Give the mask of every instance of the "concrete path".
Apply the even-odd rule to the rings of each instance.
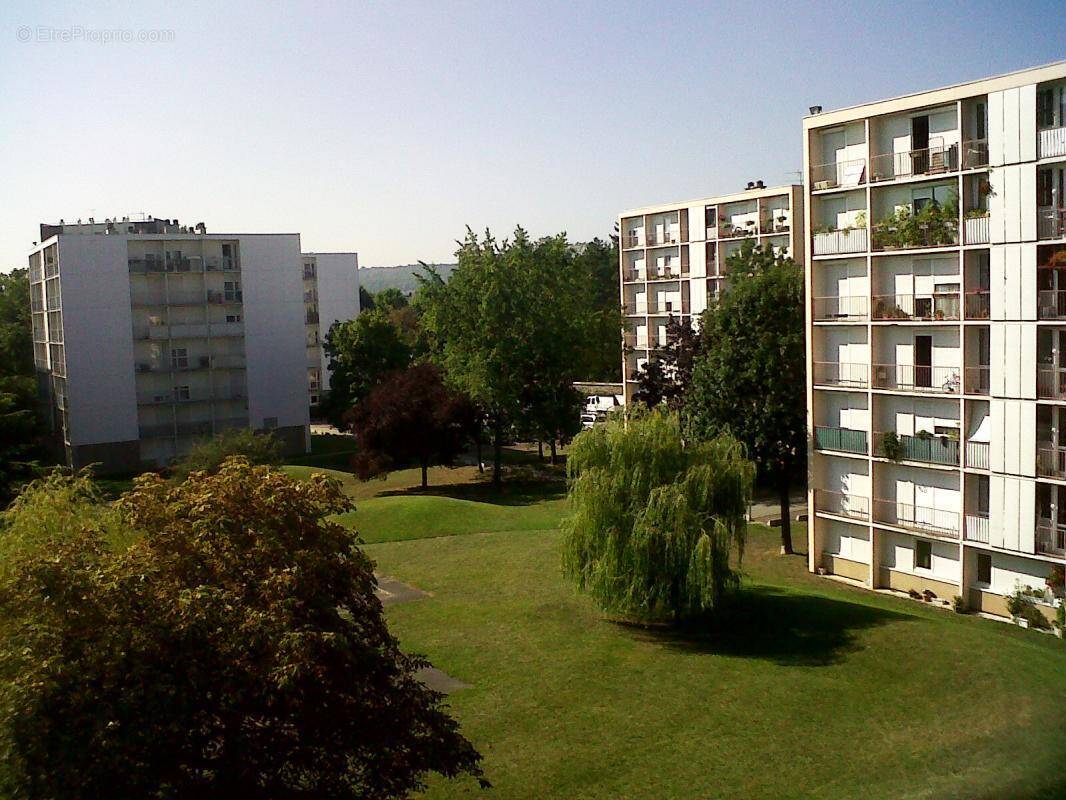
[[[767,522],[780,519],[780,505],[776,499],[762,499],[750,505],[749,520],[757,522]],[[790,498],[790,516],[794,521],[798,515],[807,513],[806,494],[793,494]]]

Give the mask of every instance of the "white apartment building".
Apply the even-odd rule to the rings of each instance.
[[[57,443],[63,447],[67,464],[77,468],[96,462],[102,471],[131,471],[144,466],[163,466],[187,450],[192,442],[227,428],[246,427],[274,432],[290,452],[305,452],[309,446],[306,338],[299,234],[208,234],[202,224],[189,228],[172,221],[149,218],[143,221],[108,220],[103,223],[41,225],[41,241],[29,255],[33,338],[40,385]]]
[[[360,313],[358,261],[358,253],[303,253],[302,269],[307,369],[307,389],[310,407],[317,406],[324,392],[328,391],[330,386],[329,360],[325,353],[323,345],[330,328],[336,322],[354,319]]]
[[[960,595],[971,609],[1007,616],[1005,598],[1019,587],[1042,591],[1050,569],[1066,560],[1066,64],[1062,63],[822,114],[818,107],[804,121],[805,208],[811,237],[806,259],[808,414],[810,432],[809,567],[879,588],[934,594],[943,601]],[[1049,595],[1038,606],[1051,619],[1056,601]]]
[[[630,402],[636,389],[639,372],[667,343],[667,322],[671,316],[695,322],[722,289],[727,277],[727,259],[749,239],[803,262],[805,241],[803,233],[803,188],[799,184],[767,188],[760,181],[735,194],[623,211],[619,216],[621,295],[624,318],[623,378],[626,403]]]

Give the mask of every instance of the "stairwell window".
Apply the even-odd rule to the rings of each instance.
[[[926,569],[931,569],[931,543],[923,540],[917,540],[915,550],[915,568]]]

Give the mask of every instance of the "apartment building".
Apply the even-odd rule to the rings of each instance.
[[[312,410],[318,405],[323,393],[329,390],[330,382],[329,360],[324,351],[325,337],[334,323],[354,319],[360,313],[358,262],[358,253],[304,253],[302,259],[302,271],[306,348],[308,400]]]
[[[624,316],[623,382],[627,404],[638,387],[637,379],[643,365],[654,360],[667,342],[667,324],[670,318],[695,322],[728,280],[727,260],[749,239],[803,262],[805,242],[803,231],[803,188],[799,184],[767,188],[761,181],[750,183],[745,191],[729,195],[628,210],[619,214],[621,297]]]
[[[187,450],[194,441],[229,428],[242,427],[272,431],[291,452],[305,452],[309,444],[308,374],[299,234],[208,234],[202,223],[190,228],[173,221],[150,218],[41,226],[41,240],[29,256],[33,339],[40,386],[56,442],[73,468],[98,463],[102,471],[129,471],[145,466],[163,466]]]
[[[804,122],[805,209],[810,241],[806,259],[808,412],[810,433],[809,567],[878,588],[933,594],[942,601],[961,596],[972,610],[1007,616],[1006,597],[1020,588],[1042,593],[1052,567],[1066,563],[1066,75],[1066,62],[832,112],[815,107]],[[1049,593],[1037,605],[1051,619],[1057,602]]]

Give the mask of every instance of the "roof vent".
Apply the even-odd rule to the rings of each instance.
[[[759,189],[763,189],[766,188],[764,183],[761,179],[756,181],[756,183],[755,188]]]
[[[810,115],[816,115],[821,113],[823,107],[820,105],[814,105],[809,107],[809,111]]]
[[[748,181],[746,187],[747,190],[751,190],[755,188],[755,183],[751,181]]]

